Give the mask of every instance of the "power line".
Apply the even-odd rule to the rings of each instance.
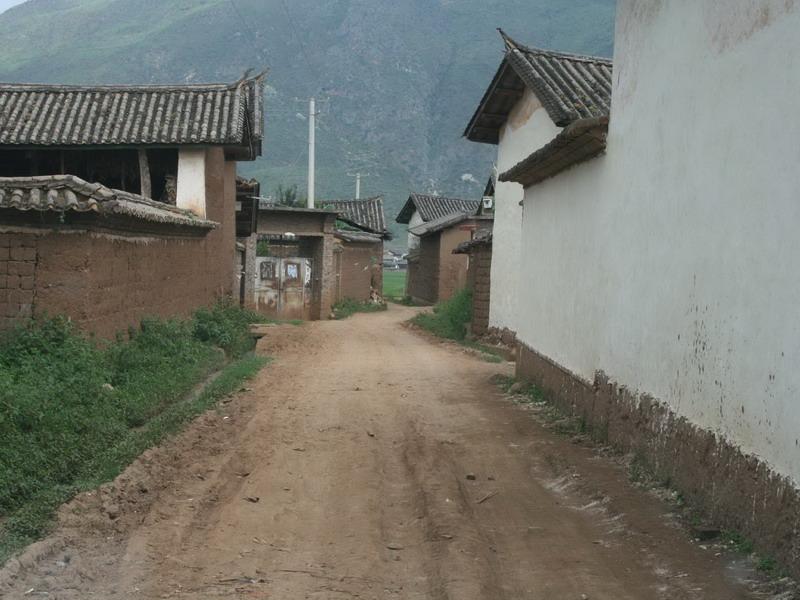
[[[281,0],[281,4],[292,29],[295,37],[299,42],[301,50],[306,60],[306,64],[310,66],[311,62],[310,57],[306,48],[304,37],[300,35],[300,33],[294,19],[291,14],[287,5],[286,0]],[[318,85],[316,95],[322,90]]]
[[[235,0],[229,0],[229,1],[239,20],[243,28],[248,31],[251,38],[251,42],[256,53],[258,56],[263,50],[259,48],[257,42],[257,36],[254,31],[244,17],[235,2]]]

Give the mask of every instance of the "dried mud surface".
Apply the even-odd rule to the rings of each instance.
[[[393,306],[387,311],[335,321],[272,328],[258,348],[277,359],[234,397],[204,415],[166,445],[148,451],[113,483],[80,496],[61,509],[57,531],[0,570],[0,596],[8,599],[39,597],[69,600],[92,598],[458,599],[729,600],[763,597],[742,581],[748,573],[728,557],[693,542],[661,500],[629,483],[623,467],[596,450],[554,433],[524,409],[509,401],[490,380],[496,374],[512,374],[509,364],[491,364],[450,344],[437,344],[402,325],[417,309]]]

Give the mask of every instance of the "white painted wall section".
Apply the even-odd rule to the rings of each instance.
[[[489,326],[501,329],[507,328],[518,332],[518,283],[522,267],[520,259],[520,240],[521,236],[523,187],[516,183],[497,182],[495,193]],[[513,109],[500,133],[497,161],[498,172],[502,173],[521,161],[534,151],[553,139],[560,130],[552,121],[538,99],[529,90]]]
[[[176,205],[180,208],[187,209],[199,217],[206,218],[206,149],[187,149],[181,148],[179,152],[178,162],[177,193]]]
[[[415,227],[424,223],[424,221],[421,216],[416,209],[409,220],[408,229],[411,229]],[[415,249],[419,247],[420,241],[419,237],[413,234],[408,233],[408,247],[409,251]]]
[[[797,483],[800,479],[800,237],[800,122],[796,117],[800,86],[800,2],[780,0],[677,0],[666,2],[619,0],[612,117],[606,154],[525,191],[522,249],[525,266],[519,289],[523,316],[517,329],[521,341],[590,381],[599,369],[618,382],[668,403],[677,414],[720,434],[747,453],[754,454]]]

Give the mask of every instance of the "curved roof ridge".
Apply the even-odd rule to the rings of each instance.
[[[175,83],[165,84],[69,84],[26,82],[0,82],[0,89],[7,91],[16,91],[15,88],[21,91],[60,91],[69,92],[92,91],[157,91],[210,90],[232,90],[236,88],[263,80],[268,71],[264,71],[258,74],[227,83],[211,82],[200,82],[180,84]]]
[[[187,210],[150,199],[137,194],[111,188],[99,183],[90,183],[76,176],[68,175],[14,177],[0,177],[0,209],[14,209],[24,212],[30,211],[49,212],[94,212],[101,215],[118,214],[153,222],[165,223],[211,229],[216,227],[217,223],[197,216]]]
[[[516,49],[526,53],[563,58],[572,60],[588,62],[595,62],[612,65],[614,59],[593,55],[573,53],[531,46],[520,43],[514,40],[500,28],[498,29],[508,49],[512,50]]]

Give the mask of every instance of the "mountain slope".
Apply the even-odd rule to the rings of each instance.
[[[495,28],[501,26],[524,43],[575,52],[611,55],[614,0],[173,0],[31,0],[0,15],[0,80],[78,83],[158,83],[174,81],[236,80],[246,68],[269,68],[267,96],[265,157],[242,170],[260,178],[267,194],[280,183],[305,187],[307,99],[314,94],[319,100],[318,161],[318,197],[352,196],[353,182],[346,173],[359,171],[370,174],[362,187],[364,193],[385,193],[390,222],[410,188],[477,198],[490,169],[494,148],[464,141],[460,135],[502,57],[502,45]]]

